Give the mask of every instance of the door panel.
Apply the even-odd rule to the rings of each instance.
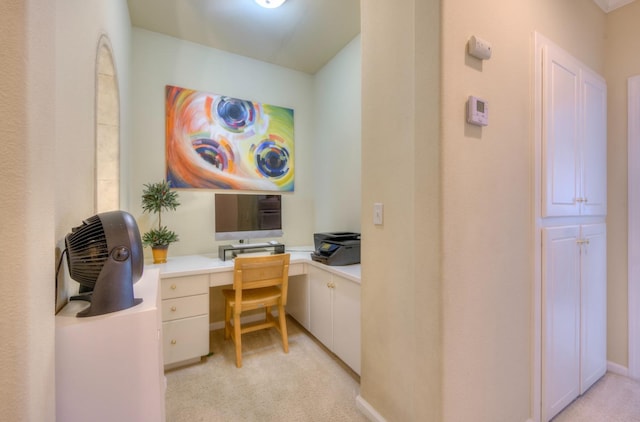
[[[543,228],[543,310],[543,360],[543,390],[542,394],[543,404],[543,420],[549,420],[579,395],[580,379],[580,288],[579,247],[578,242],[580,231],[578,226]]]
[[[581,383],[580,394],[584,393],[589,387],[605,374],[607,365],[606,352],[606,320],[606,300],[607,295],[606,278],[606,224],[593,224],[582,226],[582,239],[589,241],[584,243],[581,252]]]

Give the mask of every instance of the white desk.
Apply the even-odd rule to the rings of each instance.
[[[159,269],[160,273],[162,279],[203,274],[228,273],[232,274],[233,266],[233,260],[221,261],[216,254],[204,254],[202,255],[196,255],[169,257],[167,263],[161,264],[153,264],[145,265],[145,269]],[[290,275],[308,274],[308,270],[303,265],[312,265],[357,283],[361,283],[361,265],[357,264],[345,266],[329,266],[311,260],[310,255],[311,247],[306,248],[297,248],[285,251],[291,255],[290,262]],[[210,280],[210,287],[214,287],[231,284],[231,282],[226,282],[224,278],[217,277]]]
[[[223,307],[220,295],[209,296],[210,289],[231,285],[233,281],[233,260],[221,261],[216,254],[196,255],[169,257],[167,263],[145,265],[145,270],[156,269],[160,271],[162,304],[164,349],[164,362],[166,368],[196,361],[209,353],[209,329],[223,327],[222,319],[210,318],[211,311],[217,307],[219,316]],[[360,296],[361,268],[360,264],[344,266],[330,266],[311,260],[310,253],[313,247],[287,248],[291,256],[289,272],[290,278],[287,312],[359,373],[360,367]]]

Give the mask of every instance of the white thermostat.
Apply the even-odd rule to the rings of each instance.
[[[469,96],[467,103],[467,121],[468,123],[480,126],[488,126],[488,103],[484,100],[474,96]]]

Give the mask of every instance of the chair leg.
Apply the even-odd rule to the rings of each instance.
[[[240,369],[242,366],[242,358],[241,354],[242,348],[241,335],[240,314],[234,312],[234,339],[236,355],[236,366]]]
[[[284,307],[280,304],[278,308],[279,318],[279,322],[282,339],[284,352],[288,353],[289,350],[288,345],[288,336],[287,332],[286,319]]]
[[[224,338],[229,340],[230,336],[230,324],[231,312],[231,308],[228,301],[225,301],[225,327]]]
[[[265,306],[265,322],[269,321],[269,317],[271,313],[271,306]]]

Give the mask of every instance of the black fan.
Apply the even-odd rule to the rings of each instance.
[[[85,220],[81,226],[73,228],[71,233],[66,236],[67,261],[71,278],[79,282],[82,288],[80,292],[91,292],[74,297],[70,300],[87,300],[91,303],[88,308],[78,313],[78,317],[94,316],[126,309],[141,303],[142,299],[134,299],[133,284],[139,280],[143,271],[143,255],[140,234],[135,220],[129,213],[122,211],[114,211],[97,214]]]

